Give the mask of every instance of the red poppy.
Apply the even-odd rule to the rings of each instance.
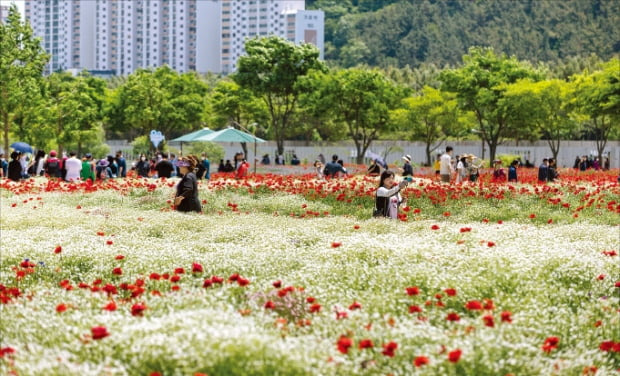
[[[92,327],[91,329],[92,337],[94,340],[98,340],[106,337],[110,335],[110,333],[108,332],[106,327],[102,326],[98,326],[96,327]]]
[[[360,228],[360,226],[358,225],[354,225],[354,229],[356,229],[356,230]]]
[[[449,321],[455,322],[460,320],[460,315],[459,317],[458,313],[452,312],[446,316],[446,320]]]
[[[111,301],[106,304],[106,305],[102,307],[103,310],[110,311],[115,311],[117,308],[117,306],[115,302],[113,301]]]
[[[542,349],[544,352],[549,353],[554,350],[557,349],[559,342],[559,338],[555,336],[551,336],[546,339],[543,344]]]
[[[504,311],[502,312],[501,313],[501,320],[502,322],[506,322],[510,323],[512,322],[511,313],[510,311]]]
[[[331,243],[331,247],[334,248],[340,247],[342,244],[341,242],[337,242],[335,241]]]
[[[457,293],[456,289],[452,288],[447,288],[449,289],[445,289],[444,291],[446,294],[447,295],[452,297],[457,295]]]
[[[337,344],[338,351],[343,354],[347,354],[350,347],[351,347],[353,343],[352,339],[345,336],[341,336],[338,341]]]
[[[280,288],[282,284],[281,280],[279,280],[274,282],[273,281],[272,286],[275,288]]]
[[[601,351],[608,352],[612,350],[614,346],[614,341],[603,341],[599,346],[599,348]]]
[[[264,308],[267,309],[275,309],[275,303],[272,301],[268,301],[264,304]]]
[[[117,267],[113,269],[112,273],[115,275],[119,275],[119,276],[123,274],[123,272],[121,268],[119,267]]]
[[[131,314],[134,316],[142,316],[147,307],[142,303],[137,303],[133,305],[131,309]]]
[[[421,367],[425,365],[428,365],[430,362],[429,358],[425,356],[419,356],[414,359],[413,363],[415,366],[416,367]]]
[[[362,306],[359,302],[355,301],[349,306],[349,310],[354,310],[363,308],[362,307]]]
[[[192,266],[192,272],[195,273],[202,273],[203,271],[203,266],[201,264],[197,263],[193,263]]]
[[[396,349],[398,348],[398,344],[395,342],[392,341],[388,343],[383,345],[383,349],[382,354],[389,357],[394,357]]]
[[[116,258],[114,259],[118,260],[122,260],[126,257],[124,255],[120,255],[120,254],[114,257]]]
[[[175,274],[184,274],[185,270],[184,272],[184,268],[180,267],[181,268],[175,268],[174,273]]]
[[[409,307],[409,313],[418,313],[423,312],[422,308],[417,305],[412,305],[410,306]]]
[[[462,352],[460,349],[456,349],[448,353],[448,360],[453,363],[457,363],[459,361],[462,354]]]
[[[482,309],[482,305],[479,301],[475,300],[471,300],[473,301],[470,301],[465,304],[465,308],[469,310],[480,310]]]
[[[320,312],[321,308],[322,308],[320,304],[319,303],[315,303],[310,306],[310,312],[312,313],[316,313]]]
[[[60,254],[62,252],[62,248],[60,245],[58,246],[54,249],[54,253],[56,254]]]
[[[107,240],[106,243],[108,245],[112,245],[113,243],[113,241],[111,240]]]
[[[360,341],[358,346],[360,350],[364,349],[373,348],[374,346],[374,345],[371,339],[364,339]]]
[[[67,309],[68,308],[66,304],[62,303],[61,303],[56,306],[56,311],[59,313],[65,312]]]
[[[490,241],[488,241],[487,244],[488,247],[492,247],[496,245],[494,242]]]
[[[431,226],[432,231],[433,230],[437,230],[441,228],[437,225],[435,224]]]
[[[178,275],[176,274],[171,277],[170,276],[170,281],[171,283],[175,283],[179,281],[182,278]]]
[[[494,327],[494,316],[489,314],[482,317],[483,320],[486,326],[490,327]]]
[[[407,287],[406,290],[407,295],[412,296],[419,295],[419,289],[417,286],[413,286],[411,287]]]
[[[316,299],[314,297],[310,296],[306,298],[307,303],[311,303],[310,304],[315,302]]]

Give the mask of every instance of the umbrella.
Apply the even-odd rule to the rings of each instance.
[[[196,139],[214,132],[214,131],[208,128],[205,128],[198,130],[179,137],[172,140],[170,141],[177,142],[188,142],[197,141]]]
[[[236,142],[257,143],[261,143],[266,141],[253,135],[233,128],[226,128],[221,130],[220,130],[198,138],[193,141],[227,142]]]
[[[199,138],[214,132],[214,131],[208,128],[204,128],[187,134],[177,138],[176,138],[170,141],[175,142],[180,142],[181,153],[182,151],[183,142],[190,142],[197,141],[197,138]]]
[[[378,164],[386,169],[388,168],[387,164],[381,156],[369,150],[367,150],[364,156],[373,160],[376,160]]]
[[[28,144],[24,142],[16,142],[12,144],[11,143],[10,147],[19,152],[26,153],[33,153],[33,151],[32,147]]]
[[[251,134],[230,127],[209,134],[201,137],[194,141],[226,142],[254,143],[254,158],[256,159],[257,155],[256,147],[257,143],[267,142],[266,141]],[[256,174],[256,160],[254,166],[254,170]]]

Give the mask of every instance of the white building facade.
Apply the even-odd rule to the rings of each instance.
[[[188,71],[228,73],[235,71],[237,59],[244,53],[245,39],[261,36],[277,35],[297,43],[306,42],[316,45],[323,57],[323,11],[305,11],[305,0],[94,0],[90,1],[72,0],[26,0],[26,18],[31,24],[36,35],[43,38],[43,48],[53,56],[45,73],[67,69],[109,71],[119,75],[127,75],[139,68],[160,66],[166,64],[180,72]]]

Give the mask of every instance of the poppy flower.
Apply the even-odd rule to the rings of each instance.
[[[237,284],[242,287],[246,286],[251,283],[250,282],[249,280],[242,277],[241,277],[237,280]]]
[[[493,316],[489,314],[482,317],[483,320],[485,324],[485,326],[490,327],[494,327],[494,318]]]
[[[170,276],[170,281],[171,283],[175,283],[179,281],[181,278],[180,276],[175,274],[171,278]]]
[[[120,255],[120,254],[114,257],[116,258],[114,259],[118,260],[122,260],[126,257],[124,255]]]
[[[407,287],[406,290],[407,295],[412,296],[419,295],[419,289],[417,286],[413,286],[411,287]]]
[[[472,229],[469,227],[462,227],[464,228],[460,228],[460,232],[462,233],[466,232],[470,232]]]
[[[608,352],[612,350],[614,346],[614,341],[603,341],[599,346],[599,348],[601,351]]]
[[[110,333],[108,332],[106,327],[102,326],[98,326],[96,327],[92,327],[91,329],[92,337],[94,340],[98,340],[106,337],[110,335]]]
[[[410,306],[409,307],[409,313],[419,313],[423,311],[422,308],[417,305],[412,305]]]
[[[184,272],[184,268],[180,267],[181,268],[175,268],[174,273],[175,274],[184,274],[185,270]]]
[[[335,241],[331,243],[331,247],[334,248],[340,247],[342,244],[341,242],[337,242]]]
[[[362,306],[359,302],[355,301],[349,306],[349,310],[354,310],[363,308],[362,307]]]
[[[106,234],[102,231],[98,231],[97,234],[99,236],[103,236]]]
[[[431,226],[431,229],[434,230],[438,230],[441,228],[437,225],[435,224]]]
[[[201,264],[197,263],[193,263],[192,266],[192,273],[201,273],[203,272],[203,268]]]
[[[353,343],[352,339],[345,336],[341,336],[338,341],[337,344],[338,351],[343,354],[347,354],[350,347],[351,347]]]
[[[452,297],[457,295],[457,293],[456,289],[452,288],[447,288],[449,289],[445,289],[444,291],[448,296]]]
[[[62,252],[62,248],[61,246],[57,246],[54,250],[55,255],[56,254],[60,254]]]
[[[460,320],[460,315],[459,317],[458,313],[452,312],[446,316],[446,320],[449,321],[455,322]]]
[[[273,281],[272,286],[275,288],[280,288],[282,284],[281,280],[279,280],[274,282]]]
[[[102,307],[103,310],[110,311],[115,311],[117,310],[117,306],[115,302],[113,301],[111,301],[106,304],[106,305]]]
[[[421,367],[425,365],[428,365],[430,362],[429,358],[425,356],[419,356],[414,359],[413,363],[415,366],[416,367]]]
[[[506,322],[510,323],[512,322],[511,313],[510,311],[504,311],[500,313],[501,320],[502,322]]]
[[[456,349],[448,353],[448,360],[453,363],[457,363],[459,361],[462,354],[462,352],[460,349]]]
[[[559,338],[555,336],[551,336],[546,339],[543,344],[542,349],[545,353],[549,353],[556,349],[557,349],[559,342]]]
[[[306,298],[307,303],[311,303],[310,304],[315,302],[316,299],[314,297],[310,296]]]
[[[322,308],[320,304],[319,303],[315,303],[311,305],[309,310],[310,310],[311,313],[316,313],[320,312],[321,308]]]
[[[143,304],[141,303],[137,303],[133,305],[131,309],[131,314],[134,316],[142,316],[147,307]]]
[[[268,301],[264,304],[264,308],[267,309],[275,309],[275,303],[272,301]]]
[[[392,341],[388,343],[383,345],[383,349],[382,354],[389,357],[394,357],[396,349],[398,348],[398,344],[395,342]]]
[[[106,243],[108,245],[112,245],[113,244],[113,240],[107,240]]]
[[[68,307],[67,306],[66,304],[62,303],[61,303],[56,306],[56,312],[61,313],[66,311]]]
[[[470,301],[465,304],[465,308],[469,310],[480,310],[482,309],[482,305],[479,301],[475,300],[471,300],[473,301]]]
[[[488,247],[493,247],[497,244],[496,243],[492,241],[488,241],[487,244]]]
[[[357,230],[361,227],[358,225],[354,225],[354,229]]]
[[[123,272],[121,268],[119,267],[115,267],[112,272],[115,275],[119,275],[119,276],[123,274]]]
[[[531,219],[532,219],[536,218],[536,214],[532,213],[529,215],[530,220]]]
[[[7,346],[7,347],[0,348],[0,358],[4,357],[4,355],[10,355],[15,353],[16,351],[14,348],[10,347]]]
[[[374,346],[374,345],[371,339],[364,339],[360,341],[358,346],[360,350],[364,349],[373,348]]]

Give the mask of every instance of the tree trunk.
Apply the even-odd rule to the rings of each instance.
[[[430,143],[426,143],[425,149],[427,162],[426,163],[427,166],[431,166],[431,156]]]
[[[3,112],[3,119],[4,147],[4,151],[7,156],[8,156],[9,146],[9,119],[8,112],[4,111],[6,112]]]

